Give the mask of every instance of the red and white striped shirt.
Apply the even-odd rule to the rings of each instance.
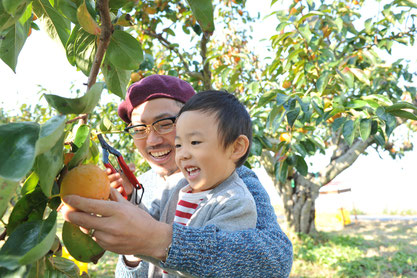
[[[175,216],[174,218],[174,222],[187,226],[192,216],[200,203],[206,196],[212,190],[202,191],[203,192],[192,193],[192,188],[188,185],[181,189],[179,193],[178,202],[176,208]],[[168,277],[168,273],[164,269],[162,277],[164,278]]]
[[[201,201],[207,196],[211,190],[194,193],[193,194],[189,185],[180,190],[179,195],[179,200],[176,207],[174,222],[187,226],[192,216],[196,210]]]

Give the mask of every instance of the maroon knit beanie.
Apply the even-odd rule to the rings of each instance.
[[[184,103],[189,100],[192,96],[196,94],[194,90],[190,84],[176,77],[164,75],[153,75],[146,77],[130,86],[127,92],[125,100],[118,106],[118,113],[121,119],[127,123],[131,123],[131,118],[132,110],[139,105],[149,100],[157,98],[170,98]]]

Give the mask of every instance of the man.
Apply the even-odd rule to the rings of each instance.
[[[125,200],[113,189],[111,198],[113,202],[88,199],[76,196],[65,197],[65,202],[80,211],[64,210],[64,219],[88,229],[94,229],[94,238],[103,248],[119,254],[139,254],[152,257],[159,260],[162,267],[179,270],[198,277],[288,277],[292,264],[292,244],[279,226],[268,196],[254,173],[246,167],[240,167],[237,171],[253,196],[256,204],[258,217],[256,229],[245,230],[236,232],[224,232],[212,225],[201,228],[193,228],[177,224],[169,225],[155,220],[148,214]],[[151,179],[167,182],[162,187],[171,186],[174,182],[169,180],[176,175],[181,177],[175,162],[175,130],[171,119],[176,116],[182,106],[195,92],[189,84],[175,77],[156,75],[144,78],[130,87],[125,100],[119,106],[119,116],[130,125],[127,130],[133,135],[135,145],[143,157],[148,161],[152,168],[148,175]],[[124,273],[119,276],[134,277],[138,262],[129,258],[122,260],[123,265],[119,270]],[[159,188],[158,184],[148,184],[143,182],[146,188]],[[161,192],[156,192],[152,198],[158,198]],[[132,192],[132,188],[127,188],[128,194]]]

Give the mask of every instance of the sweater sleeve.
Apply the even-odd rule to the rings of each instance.
[[[245,167],[240,167],[237,171],[240,177],[244,182],[253,196],[257,207],[257,217],[256,229],[252,229],[233,232],[224,232],[212,224],[201,228],[196,228],[174,224],[172,245],[167,259],[163,266],[167,268],[176,269],[200,277],[245,277],[249,274],[253,277],[288,277],[291,270],[293,258],[293,251],[291,242],[279,226],[272,206],[270,202],[269,197],[257,178],[254,172]]]

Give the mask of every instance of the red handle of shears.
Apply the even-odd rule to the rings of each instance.
[[[138,189],[142,189],[142,186],[127,165],[122,156],[118,156],[117,158],[120,166],[121,167],[123,172],[126,176],[130,182],[134,187]]]
[[[117,188],[121,188],[121,195],[126,199],[128,199],[127,193],[126,192],[122,184],[120,187]],[[116,173],[117,172],[115,168],[109,163],[104,164],[105,167],[109,169],[111,169],[112,173]]]

